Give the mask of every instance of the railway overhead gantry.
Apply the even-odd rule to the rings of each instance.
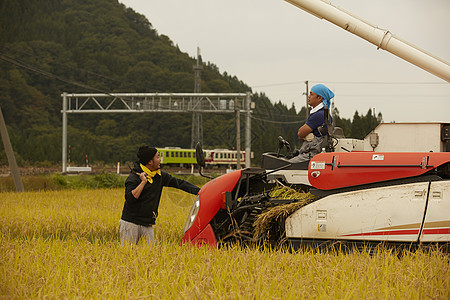
[[[245,128],[245,151],[251,154],[251,101],[250,92],[244,93],[111,93],[105,94],[99,93],[93,94],[71,93],[64,92],[62,95],[63,102],[61,111],[62,115],[62,172],[67,173],[67,114],[74,114],[99,113],[236,113],[236,148],[241,150],[240,133],[240,114],[244,113],[246,117]],[[246,156],[245,166],[250,168],[250,156]],[[238,160],[238,166],[240,169],[240,163]]]

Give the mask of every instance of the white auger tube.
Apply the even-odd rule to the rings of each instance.
[[[318,17],[325,19],[334,24],[362,38],[382,49],[387,51],[423,69],[450,83],[450,67],[449,63],[428,53],[421,49],[402,40],[395,36],[387,30],[381,29],[362,20],[348,12],[331,4],[330,2],[322,0],[284,0]]]

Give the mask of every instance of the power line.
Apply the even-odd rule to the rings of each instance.
[[[362,82],[354,81],[355,82],[349,81],[322,81],[322,83],[333,84],[352,84],[373,85],[415,85],[419,84],[424,85],[441,85],[448,84],[445,82],[368,82],[360,81]],[[317,83],[319,82],[318,80]]]
[[[261,85],[251,86],[253,88],[263,87],[278,86],[288,85],[299,84],[299,83],[304,84],[304,81],[296,81],[292,82],[278,83],[277,83]]]
[[[110,93],[100,89],[74,81],[68,80],[52,73],[43,70],[29,65],[16,59],[9,57],[6,55],[0,52],[0,59],[20,67],[48,77],[54,79],[73,85],[87,89],[93,91],[99,92],[110,95]]]
[[[269,120],[265,119],[257,118],[253,116],[250,117],[253,119],[259,121],[271,123],[278,124],[299,124],[304,123],[304,120],[300,121],[294,121],[290,122],[278,121]]]
[[[111,77],[91,71],[88,70],[83,68],[71,66],[57,62],[58,61],[52,61],[51,64],[62,66],[62,67],[87,73],[87,74],[96,76],[100,78],[106,79],[112,81],[121,83],[121,81]],[[28,51],[23,50],[19,50],[15,48],[12,48],[12,51],[23,55],[30,56],[38,57],[40,59],[47,59],[41,55],[37,55],[36,53],[32,53]],[[8,52],[8,51],[7,47],[3,48]]]
[[[434,95],[426,94],[428,95],[406,94],[399,95],[385,94],[372,95],[362,94],[339,94],[339,97],[336,98],[345,97],[349,97],[368,98],[379,97],[406,98],[413,98],[411,97],[420,98],[428,98],[445,97],[449,97],[449,94],[438,94]],[[387,99],[385,99],[389,101],[391,100]]]
[[[309,81],[313,83],[336,84],[340,84],[363,85],[445,85],[449,83],[444,82],[380,82],[358,81]],[[299,84],[303,84],[306,82],[304,81],[291,81],[293,82],[276,83],[260,85],[250,86],[253,88],[268,87],[281,86]]]

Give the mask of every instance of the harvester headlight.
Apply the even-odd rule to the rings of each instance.
[[[197,215],[200,205],[199,196],[198,194],[192,206],[187,219],[184,229],[184,233],[186,233],[192,225]]]

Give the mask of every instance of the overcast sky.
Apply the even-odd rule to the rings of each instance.
[[[327,21],[316,17],[283,0],[118,0],[123,4],[146,16],[158,33],[166,35],[184,52],[195,58],[198,46],[201,51],[202,59],[216,65],[220,71],[236,77],[252,87],[253,92],[264,92],[273,102],[281,101],[289,107],[294,104],[297,110],[306,103],[305,90],[305,81],[309,81],[309,87],[317,83],[323,83],[335,92],[334,104],[339,109],[341,117],[352,118],[356,110],[361,114],[366,114],[369,108],[382,113],[385,122],[412,122],[431,121],[450,122],[450,84],[443,80],[383,50]],[[444,0],[331,0],[332,4],[346,10],[376,26],[388,30],[398,37],[446,61],[450,62],[450,0]]]

